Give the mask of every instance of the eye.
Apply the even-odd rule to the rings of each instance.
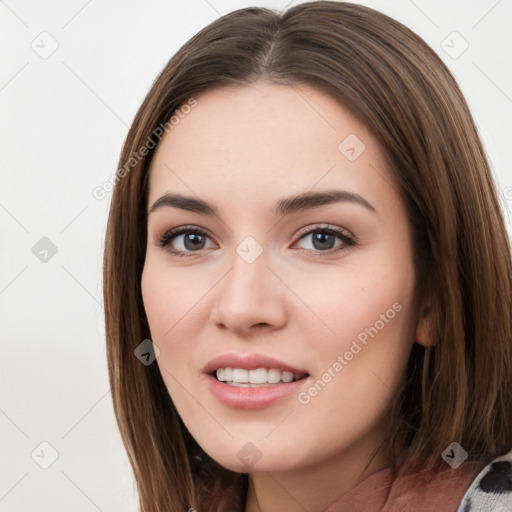
[[[305,229],[300,232],[298,242],[306,240],[310,237],[310,246],[300,250],[322,254],[332,254],[352,246],[356,246],[356,239],[349,232],[344,229],[328,225]],[[181,226],[165,233],[155,245],[172,254],[184,257],[193,255],[194,252],[199,252],[214,245],[207,246],[211,238],[203,229],[193,226]]]
[[[175,255],[188,256],[194,252],[198,252],[206,248],[207,242],[210,239],[207,233],[201,229],[193,226],[182,226],[180,227],[166,232],[155,245],[165,249],[168,252]]]
[[[356,245],[356,240],[349,232],[342,228],[327,225],[325,226],[320,226],[302,231],[299,235],[299,241],[310,239],[309,248],[303,249],[311,252],[331,254]],[[336,238],[340,241],[336,245]]]

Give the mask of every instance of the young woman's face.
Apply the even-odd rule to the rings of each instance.
[[[150,169],[147,254],[142,279],[142,293],[153,341],[160,351],[157,363],[174,404],[189,431],[209,455],[227,468],[241,472],[284,471],[349,457],[367,458],[385,437],[383,421],[406,364],[415,333],[413,252],[406,212],[374,136],[332,98],[308,86],[282,86],[260,81],[248,87],[222,88],[205,92],[159,144]]]

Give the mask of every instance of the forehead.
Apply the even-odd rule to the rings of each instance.
[[[285,191],[290,193],[343,185],[356,188],[373,181],[376,185],[390,182],[383,154],[376,140],[363,125],[332,97],[308,85],[276,85],[265,81],[241,87],[222,87],[207,91],[196,97],[197,103],[161,141],[151,164],[150,189],[150,202],[162,193],[173,190],[196,194],[204,197],[229,193],[230,198],[249,198],[259,194],[260,199],[271,196],[282,196]]]

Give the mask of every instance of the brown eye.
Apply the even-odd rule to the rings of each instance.
[[[178,254],[184,256],[188,253],[198,252],[206,248],[207,243],[210,238],[205,232],[197,228],[189,227],[180,227],[166,233],[160,240],[157,245],[163,248],[172,254]]]
[[[303,249],[316,252],[323,252],[328,254],[333,253],[344,249],[348,246],[354,246],[356,243],[354,238],[347,231],[340,229],[331,227],[325,228],[319,228],[317,227],[302,233],[300,237],[299,241],[310,239],[309,247]]]

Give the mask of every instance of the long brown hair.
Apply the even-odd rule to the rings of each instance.
[[[343,2],[318,1],[300,4],[281,14],[265,8],[244,8],[221,17],[192,37],[170,60],[152,86],[135,117],[123,147],[110,210],[104,258],[104,297],[109,375],[116,418],[136,478],[141,512],[216,511],[242,508],[248,477],[227,471],[206,456],[191,437],[173,405],[156,364],[145,366],[133,355],[136,347],[150,336],[140,286],[146,246],[148,171],[156,143],[155,134],[193,96],[200,102],[200,92],[223,85],[243,86],[262,79],[286,85],[309,84],[330,94],[370,129],[385,152],[408,213],[414,243],[418,302],[426,300],[432,306],[434,347],[427,348],[415,343],[401,386],[390,407],[389,442],[385,447],[393,467],[397,468],[399,453],[407,453],[426,467],[438,461],[443,450],[455,440],[469,453],[469,460],[484,463],[512,448],[512,271],[510,246],[492,175],[468,106],[451,73],[423,40],[398,22],[370,8]]]

